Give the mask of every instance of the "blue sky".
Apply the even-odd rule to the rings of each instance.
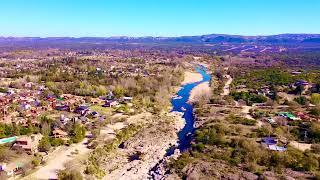
[[[320,33],[320,0],[0,0],[0,36],[38,36],[42,37],[55,36],[71,36],[75,37],[92,36],[104,37],[109,36],[167,36],[198,35],[216,33],[250,35],[266,35],[284,33]]]

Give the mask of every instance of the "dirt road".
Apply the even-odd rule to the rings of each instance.
[[[68,147],[67,146],[63,146],[56,150],[50,154],[46,164],[45,165],[40,167],[37,171],[30,175],[22,179],[25,179],[23,180],[36,179],[57,179],[57,172],[60,170],[65,169],[64,164],[71,160],[75,159],[77,157],[81,157],[79,156],[84,155],[90,151],[91,150],[86,147],[86,143],[88,140],[86,137],[83,141],[77,144],[74,144]],[[75,153],[77,150],[77,154]]]
[[[223,96],[226,96],[230,94],[230,84],[231,84],[233,80],[231,76],[229,75],[224,76],[227,78],[227,82],[225,84],[223,91],[224,92],[220,94]]]

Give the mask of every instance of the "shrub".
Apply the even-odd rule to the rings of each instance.
[[[32,160],[32,165],[36,166],[35,167],[40,165],[40,160],[39,159],[36,159]]]
[[[294,102],[295,100],[298,104],[302,105],[306,105],[308,101],[306,97],[304,96],[300,96],[294,99]]]
[[[314,108],[310,110],[310,114],[316,116],[320,116],[320,108]]]
[[[60,146],[64,144],[64,140],[63,140],[59,138],[50,138],[50,141],[51,145],[55,147]]]
[[[85,170],[85,173],[88,174],[92,175],[96,173],[97,171],[96,167],[93,165],[88,165]]]
[[[227,118],[231,121],[233,122],[231,123],[237,124],[241,124],[245,125],[254,126],[256,124],[256,120],[252,119],[249,119],[238,116],[231,115]]]
[[[59,170],[58,176],[59,180],[82,180],[83,178],[80,172],[75,170],[61,170],[60,172]]]
[[[7,93],[8,91],[8,89],[4,88],[0,88],[0,93]]]
[[[316,93],[313,93],[311,96],[311,103],[315,105],[316,105],[320,104],[320,94]]]
[[[192,149],[200,152],[204,152],[203,151],[205,147],[204,144],[200,143],[198,144],[192,144]]]

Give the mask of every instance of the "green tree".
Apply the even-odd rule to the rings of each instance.
[[[48,152],[50,150],[51,146],[50,141],[48,136],[45,136],[40,140],[39,145],[39,151],[44,152]]]
[[[72,138],[71,139],[73,143],[78,143],[82,141],[85,137],[86,130],[85,129],[80,123],[76,123],[75,125],[74,123],[73,129],[71,131]]]

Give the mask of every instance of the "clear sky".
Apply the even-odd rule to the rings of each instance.
[[[320,0],[0,0],[0,36],[36,36],[45,37],[52,36],[71,36],[75,37],[92,36],[104,37],[109,36],[167,36],[198,35],[216,33],[250,35],[266,35],[284,33],[315,33],[320,34]]]

